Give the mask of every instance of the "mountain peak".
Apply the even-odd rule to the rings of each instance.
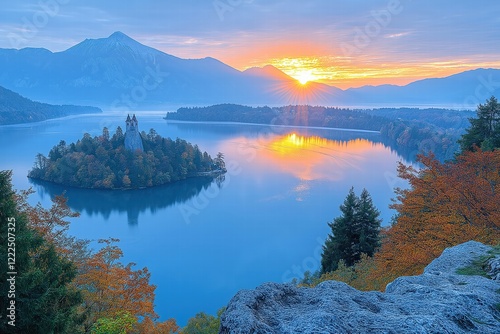
[[[129,40],[134,40],[131,38],[127,35],[120,31],[116,31],[108,37],[108,39],[120,41]]]
[[[120,31],[116,31],[107,38],[91,39],[87,39],[67,50],[71,53],[77,53],[82,56],[92,56],[98,54],[104,54],[108,55],[115,54],[119,54],[123,55],[132,52],[139,55],[152,54],[156,55],[162,52],[146,46],[137,41]]]
[[[266,77],[271,78],[277,80],[285,80],[292,81],[296,80],[285,73],[274,66],[272,65],[266,65],[263,67],[255,67],[249,68],[243,72],[247,74],[248,75]]]

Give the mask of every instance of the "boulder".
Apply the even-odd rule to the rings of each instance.
[[[400,277],[388,285],[384,293],[375,291],[365,292],[359,291],[341,282],[333,281],[324,282],[313,288],[300,288],[290,284],[266,283],[253,290],[244,290],[237,293],[230,302],[221,319],[220,334],[227,334],[359,333],[500,333],[500,282],[486,277],[460,275],[455,272],[458,268],[466,266],[479,257],[487,254],[491,248],[480,243],[471,241],[445,250],[441,256],[428,265],[421,276]],[[498,267],[498,260],[491,262]],[[489,272],[495,268],[486,268]]]

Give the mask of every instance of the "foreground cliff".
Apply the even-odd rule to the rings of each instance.
[[[221,320],[220,334],[339,333],[500,333],[500,285],[499,260],[489,262],[487,270],[494,279],[477,276],[460,275],[456,273],[457,269],[470,266],[473,261],[482,256],[490,255],[491,248],[480,243],[471,241],[445,250],[442,255],[431,263],[420,276],[400,277],[388,285],[385,293],[377,292],[361,292],[343,283],[335,281],[324,282],[315,288],[298,288],[292,285],[271,283],[263,285],[254,290],[240,291],[230,302]]]

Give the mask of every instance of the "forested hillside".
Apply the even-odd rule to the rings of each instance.
[[[303,126],[355,129],[361,130],[380,131],[383,141],[395,149],[404,156],[414,159],[417,153],[433,152],[439,160],[446,160],[452,158],[459,149],[457,141],[469,125],[468,119],[475,114],[471,111],[464,111],[429,108],[425,109],[407,108],[356,109],[301,105],[292,105],[280,107],[254,107],[231,104],[223,104],[205,107],[181,108],[166,115],[167,120],[218,122],[235,122],[276,125]]]
[[[199,121],[224,122],[235,122],[278,125],[307,126],[337,128],[350,128],[355,129],[379,131],[386,120],[382,117],[371,115],[361,111],[341,108],[301,105],[291,105],[280,107],[252,107],[233,104],[223,104],[205,107],[180,108],[175,112],[166,114],[166,120]]]
[[[47,119],[60,117],[77,114],[92,113],[97,113],[102,112],[100,108],[85,106],[59,105],[52,105],[33,101],[22,96],[12,91],[0,86],[0,125],[24,123],[42,121]]]
[[[383,290],[387,284],[398,277],[421,274],[424,268],[446,248],[471,240],[498,246],[500,238],[500,213],[498,209],[500,200],[500,104],[495,97],[491,97],[486,103],[478,106],[475,117],[470,119],[470,127],[465,130],[460,142],[461,149],[453,159],[443,163],[437,160],[433,153],[418,156],[419,168],[399,162],[398,173],[400,178],[409,183],[409,189],[395,188],[396,197],[391,207],[396,210],[391,226],[382,230],[381,246],[373,255],[366,251],[359,255],[354,264],[344,257],[335,258],[336,254],[324,254],[322,261],[326,262],[334,258],[335,262],[324,270],[321,277],[319,272],[314,275],[307,274],[301,283],[315,285],[322,281],[334,279],[343,281],[360,290]],[[347,210],[342,210],[346,219],[345,230],[350,231],[361,221],[352,215],[346,215]],[[352,253],[353,246],[344,249]],[[347,199],[343,208],[348,207]]]

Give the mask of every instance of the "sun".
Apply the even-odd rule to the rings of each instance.
[[[303,86],[314,79],[314,75],[313,75],[311,70],[299,70],[294,76]]]

